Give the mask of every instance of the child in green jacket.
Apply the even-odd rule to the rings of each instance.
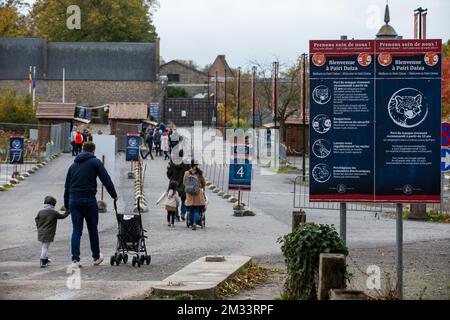
[[[67,209],[64,214],[60,214],[59,212],[55,210],[56,200],[53,196],[46,196],[44,200],[44,209],[39,211],[35,219],[36,224],[38,232],[38,241],[42,244],[41,248],[40,265],[41,268],[45,268],[50,262],[48,255],[48,250],[51,242],[53,242],[56,231],[57,224],[57,220],[66,218],[69,214],[69,212]]]

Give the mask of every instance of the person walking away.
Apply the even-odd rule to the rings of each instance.
[[[143,159],[147,159],[147,158],[150,154],[151,159],[154,160],[152,153],[153,143],[153,129],[149,128],[147,128],[145,136],[145,142],[148,150],[146,155],[141,154]]]
[[[81,152],[82,148],[83,140],[84,142],[83,137],[80,131],[78,129],[75,136],[76,151],[75,154],[76,156]]]
[[[177,193],[177,189],[178,185],[176,181],[170,181],[167,191],[164,192],[157,201],[156,204],[157,206],[164,198],[165,200],[164,204],[167,212],[167,219],[168,227],[176,228],[174,222],[175,218],[176,210],[179,205],[180,201],[178,196]]]
[[[75,156],[76,154],[76,149],[77,147],[75,142],[76,138],[76,135],[77,131],[75,125],[72,129],[70,136],[70,142],[72,149],[72,156]]]
[[[189,220],[192,226],[192,230],[196,230],[196,225],[201,223],[200,219],[200,215],[201,211],[206,204],[204,194],[204,190],[206,183],[205,179],[202,172],[198,166],[198,164],[193,158],[191,161],[190,169],[185,172],[183,180],[185,193],[186,193],[186,204],[187,210],[189,214]]]
[[[98,232],[98,209],[96,197],[97,189],[97,177],[99,178],[112,198],[117,201],[119,197],[116,191],[113,183],[107,171],[101,161],[94,156],[95,144],[91,142],[87,142],[83,144],[83,152],[78,155],[69,169],[66,177],[64,197],[64,206],[70,211],[72,220],[73,228],[71,243],[72,261],[75,266],[81,267],[80,262],[80,242],[82,234],[84,219],[86,222],[88,230],[93,261],[93,265],[99,265],[103,260],[103,256],[100,251]]]
[[[179,163],[175,163],[173,157],[170,157],[169,163],[166,174],[168,179],[177,181],[178,187],[178,194],[181,201],[180,209],[179,211],[177,207],[176,216],[177,221],[180,221],[180,217],[179,213],[181,210],[181,216],[182,220],[185,220],[185,215],[187,211],[185,204],[186,198],[186,194],[184,190],[184,185],[183,180],[185,172],[190,169],[190,165],[181,161]],[[181,160],[184,155],[183,150],[179,150],[179,156]]]
[[[153,137],[153,142],[155,146],[155,150],[156,156],[161,155],[160,153],[161,145],[161,136],[160,129],[159,131],[156,127]]]
[[[175,148],[176,144],[177,146],[180,140],[180,137],[176,129],[177,128],[173,128],[172,132],[170,136],[171,144],[170,148],[172,151],[174,147]]]
[[[161,138],[161,142],[162,150],[164,154],[164,160],[168,160],[169,158],[169,134],[167,130],[163,133],[163,134]]]
[[[40,267],[45,268],[51,261],[48,257],[48,252],[50,244],[54,241],[57,225],[57,219],[65,219],[69,215],[69,211],[66,208],[65,213],[61,214],[55,210],[55,207],[57,202],[55,198],[51,196],[46,196],[44,200],[44,208],[38,212],[37,216],[35,217],[35,221],[38,233],[38,240],[41,244]]]

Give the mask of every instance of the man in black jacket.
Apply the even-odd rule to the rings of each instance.
[[[64,203],[65,208],[70,211],[73,225],[73,230],[71,242],[72,254],[72,260],[75,265],[80,266],[80,243],[83,227],[83,220],[86,220],[90,241],[94,265],[99,265],[103,260],[103,256],[100,252],[98,232],[97,228],[98,224],[98,209],[96,197],[97,189],[97,176],[99,178],[112,198],[116,200],[119,198],[112,181],[108,173],[100,160],[95,157],[95,144],[91,142],[87,142],[83,144],[83,152],[77,156],[68,171],[65,184]]]

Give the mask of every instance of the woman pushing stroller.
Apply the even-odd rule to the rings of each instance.
[[[185,187],[186,199],[185,205],[189,214],[189,221],[192,227],[192,230],[196,230],[196,225],[202,225],[202,221],[201,216],[202,211],[205,207],[206,203],[205,195],[204,191],[206,183],[203,173],[194,159],[192,159],[191,162],[190,169],[186,171],[184,175],[183,182]]]

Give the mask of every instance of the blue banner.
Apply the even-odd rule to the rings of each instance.
[[[21,136],[12,136],[11,138],[10,136],[9,151],[9,160],[11,164],[23,164],[24,158],[24,138]]]
[[[137,161],[139,160],[140,146],[140,138],[139,134],[133,134],[127,134],[126,156],[126,161]]]

